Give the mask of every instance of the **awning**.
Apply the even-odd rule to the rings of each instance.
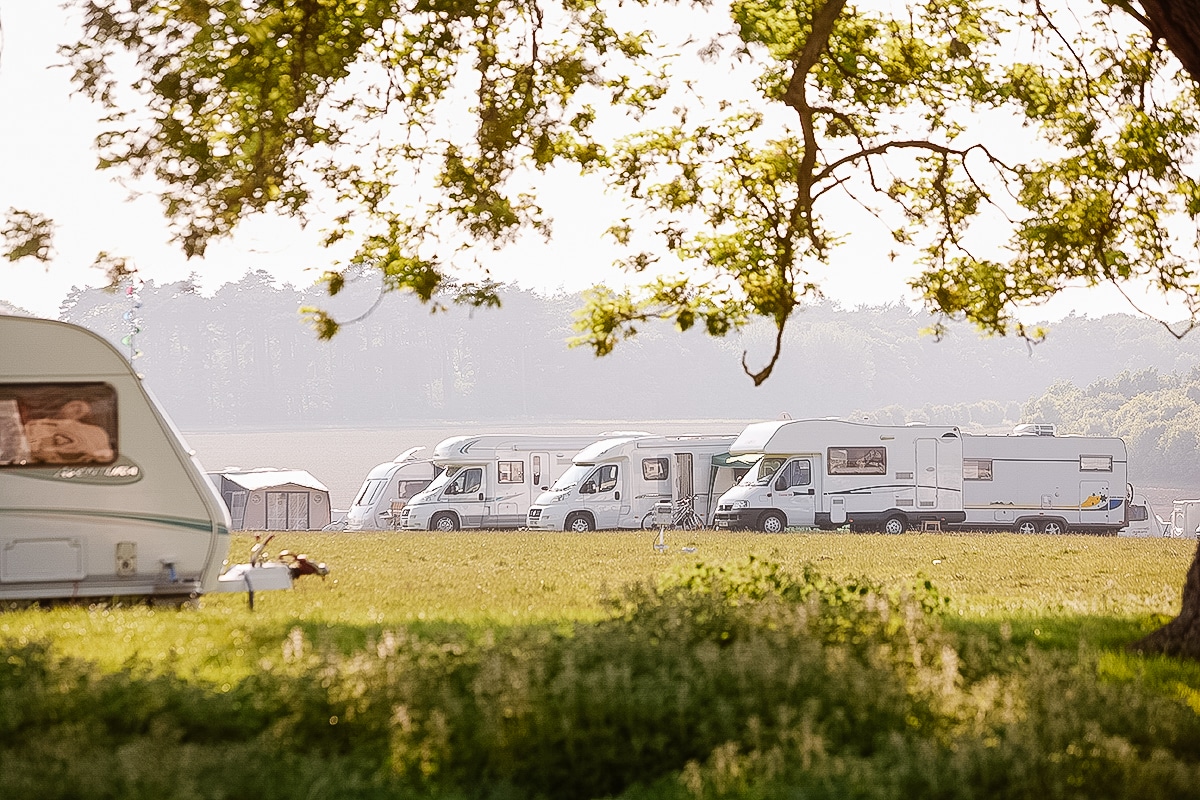
[[[757,453],[738,455],[734,456],[727,452],[714,455],[711,460],[712,466],[720,467],[744,468],[751,465],[759,459],[762,455]]]

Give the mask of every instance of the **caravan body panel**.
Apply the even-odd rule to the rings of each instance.
[[[454,437],[444,440],[436,446],[430,459],[444,470],[430,485],[410,499],[401,512],[400,528],[407,530],[454,530],[467,528],[512,529],[525,526],[529,508],[538,494],[548,489],[572,464],[576,453],[603,436],[516,434],[486,434]]]
[[[673,525],[687,527],[704,527],[711,523],[714,489],[733,484],[735,467],[724,458],[736,437],[732,435],[625,436],[602,440],[583,449],[575,456],[573,466],[559,478],[548,491],[541,493],[529,510],[526,526],[532,530],[602,530],[648,528],[654,524],[655,505],[663,501],[671,502]],[[738,465],[743,471],[748,465]]]
[[[729,449],[733,456],[759,455],[759,459],[742,481],[719,498],[715,526],[729,529],[746,528],[776,532],[789,527],[815,527],[833,529],[847,524],[854,530],[884,530],[895,533],[920,524],[943,525],[962,520],[961,433],[956,426],[882,426],[836,420],[816,419],[754,423],[748,426]]]
[[[39,599],[146,595],[185,596],[213,588],[228,550],[229,519],[226,509],[178,433],[119,351],[97,334],[74,325],[43,319],[0,316],[0,503],[0,599]]]
[[[954,527],[965,530],[1013,530],[1026,533],[1041,532],[1062,533],[1070,531],[1115,534],[1128,524],[1129,487],[1126,446],[1119,437],[1025,435],[963,435],[963,501],[967,519]]]

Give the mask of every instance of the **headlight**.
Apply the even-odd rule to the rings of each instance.
[[[748,508],[749,506],[749,500],[735,500],[731,502],[730,508],[734,510]]]

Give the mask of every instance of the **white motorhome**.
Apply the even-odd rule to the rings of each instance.
[[[1167,533],[1171,537],[1187,538],[1200,537],[1200,499],[1175,499],[1172,505],[1172,512]]]
[[[435,465],[431,458],[418,456],[426,447],[413,447],[396,456],[392,461],[379,464],[369,472],[346,515],[344,530],[351,531],[392,529],[399,525],[402,509],[413,496],[427,487],[441,471],[441,467]]]
[[[963,435],[962,440],[963,507],[967,519],[951,527],[964,530],[1011,530],[1024,533],[1052,533],[1081,532],[1116,534],[1129,524],[1129,501],[1133,495],[1128,479],[1126,446],[1119,437],[1063,436],[1039,432],[1035,426],[1024,426],[1013,435]]]
[[[165,599],[183,599],[207,592],[290,587],[287,568],[270,570],[240,564],[235,578],[223,582],[218,574],[228,553],[230,520],[227,510],[177,431],[120,352],[97,334],[75,325],[33,318],[0,315],[0,600],[144,596]]]
[[[729,462],[728,451],[736,436],[728,435],[622,437],[602,440],[582,449],[575,457],[573,464],[548,491],[541,493],[529,510],[526,526],[532,530],[568,530],[582,532],[593,530],[651,528],[655,522],[655,506],[661,501],[671,502],[673,526],[704,527],[712,522],[713,499],[735,484],[738,473],[748,470],[749,464]]]
[[[941,526],[962,521],[962,437],[958,427],[930,425],[884,426],[829,419],[810,419],[754,423],[746,427],[730,448],[731,456],[759,456],[756,463],[737,485],[719,497],[714,526],[727,529],[753,529],[776,533],[788,527],[815,527],[832,530],[845,524],[858,531],[882,530],[891,534],[927,524]]]
[[[433,530],[450,531],[465,528],[511,529],[525,526],[529,507],[540,493],[547,490],[572,464],[575,454],[598,439],[615,434],[588,435],[484,434],[452,437],[442,441],[434,449],[431,459],[444,470],[428,487],[409,499],[401,513],[401,528],[405,530]]]

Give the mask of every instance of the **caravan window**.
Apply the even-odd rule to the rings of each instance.
[[[1147,506],[1139,504],[1131,504],[1128,506],[1129,514],[1129,521],[1134,522],[1146,521],[1149,517]]]
[[[499,461],[497,465],[498,471],[498,482],[503,484],[524,483],[524,461]]]
[[[963,464],[963,480],[989,481],[993,480],[993,474],[992,470],[993,466],[992,459],[964,459]]]
[[[886,449],[882,447],[846,447],[844,448],[828,448],[827,455],[827,470],[830,475],[850,474],[879,475],[887,474],[887,468]]]
[[[117,461],[117,401],[115,389],[107,383],[90,382],[86,383],[48,383],[0,384],[0,466],[85,465],[108,465]]]
[[[386,484],[386,479],[370,479],[364,483],[359,496],[354,502],[354,506],[368,506],[374,503],[378,498],[382,490]]]
[[[1087,455],[1081,455],[1079,459],[1079,467],[1080,471],[1091,471],[1112,472],[1113,468],[1112,464],[1113,460],[1111,456]]]
[[[669,476],[669,459],[665,457],[643,459],[642,464],[643,478],[648,481],[660,481],[667,480]]]

